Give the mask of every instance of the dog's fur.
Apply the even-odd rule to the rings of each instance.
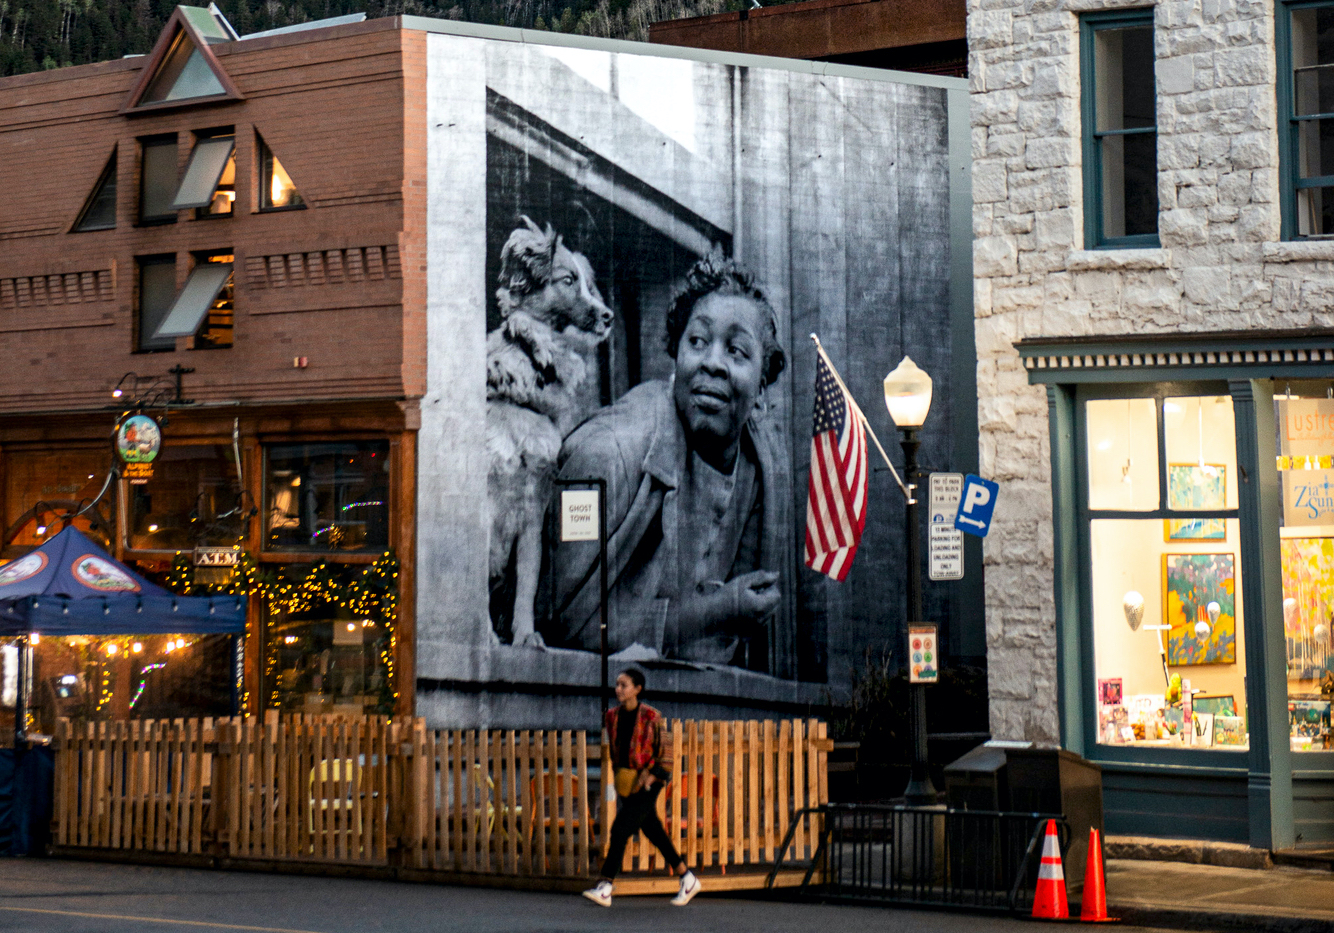
[[[490,458],[488,496],[491,521],[489,568],[492,594],[502,591],[513,560],[514,601],[510,629],[513,645],[544,646],[534,624],[534,606],[540,570],[542,525],[562,440],[581,420],[576,392],[588,373],[583,354],[608,337],[613,316],[596,287],[592,267],[584,256],[567,248],[549,225],[543,230],[525,216],[503,245],[497,299],[504,321],[487,338],[487,447]]]

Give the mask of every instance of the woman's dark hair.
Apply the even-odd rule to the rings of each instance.
[[[764,387],[775,382],[785,367],[786,361],[784,352],[778,343],[776,314],[762,290],[754,284],[753,276],[737,264],[735,260],[724,256],[720,249],[715,249],[695,263],[686,274],[684,289],[677,293],[667,314],[666,327],[666,351],[675,360],[680,342],[695,307],[700,300],[709,295],[737,296],[749,299],[763,311],[767,327],[762,328],[763,351],[762,380]]]
[[[640,669],[631,667],[619,672],[630,679],[633,685],[639,688],[641,692],[645,689],[646,680],[645,675]]]

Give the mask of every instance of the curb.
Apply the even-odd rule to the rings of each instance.
[[[1268,933],[1334,933],[1334,920],[1233,912],[1191,910],[1151,905],[1135,905],[1110,903],[1107,912],[1121,921],[1121,925],[1196,931],[1230,931],[1234,930],[1261,931]]]
[[[1106,859],[1120,859],[1140,861],[1161,861],[1258,870],[1267,870],[1274,867],[1274,860],[1268,850],[1253,848],[1244,844],[1198,840],[1135,836],[1109,836],[1104,839],[1104,854]]]

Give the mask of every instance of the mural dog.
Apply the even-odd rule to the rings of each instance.
[[[487,337],[487,405],[486,440],[489,457],[488,498],[491,523],[489,570],[493,609],[493,641],[498,642],[495,604],[512,572],[514,598],[510,629],[514,645],[545,646],[534,625],[534,606],[541,564],[542,525],[562,440],[582,418],[576,392],[588,374],[584,354],[607,338],[614,315],[596,288],[592,267],[583,254],[568,249],[549,224],[544,231],[526,216],[503,245],[496,297],[504,322]]]

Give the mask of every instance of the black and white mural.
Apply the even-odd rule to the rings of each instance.
[[[511,726],[583,725],[597,714],[599,606],[597,543],[558,543],[554,522],[557,480],[603,479],[607,484],[610,645],[614,665],[637,664],[648,670],[662,706],[696,715],[796,710],[844,684],[866,647],[896,640],[902,626],[902,502],[885,475],[873,474],[867,535],[847,583],[832,584],[801,566],[816,331],[884,435],[894,434],[879,402],[879,380],[906,353],[947,380],[950,367],[948,109],[942,88],[644,55],[432,35],[428,43],[429,234],[428,381],[418,452],[418,703],[425,716],[451,724]],[[923,449],[942,470],[951,458],[949,391],[940,382]]]

